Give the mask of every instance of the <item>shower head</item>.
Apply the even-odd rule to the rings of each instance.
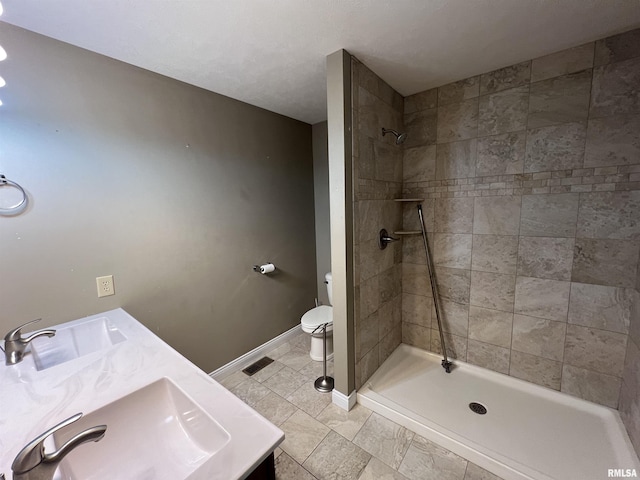
[[[393,134],[396,138],[396,145],[401,145],[405,141],[407,137],[407,133],[399,133],[395,130],[391,129],[382,128],[382,135],[384,136],[388,133],[389,133]]]

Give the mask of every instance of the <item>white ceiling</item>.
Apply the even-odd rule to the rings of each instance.
[[[325,57],[342,47],[355,55],[404,96],[640,26],[640,0],[235,0],[3,0],[4,21],[218,93],[312,124],[326,119]]]

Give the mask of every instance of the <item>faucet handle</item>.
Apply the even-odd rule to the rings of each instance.
[[[21,338],[21,329],[31,324],[41,321],[41,318],[24,323],[23,325],[22,325],[8,332],[5,337],[5,342],[12,341],[20,340]]]
[[[14,460],[12,466],[13,473],[24,473],[34,468],[38,465],[45,459],[44,442],[49,436],[61,429],[77,421],[82,417],[83,413],[78,413],[56,425],[40,435],[26,445],[18,454]]]

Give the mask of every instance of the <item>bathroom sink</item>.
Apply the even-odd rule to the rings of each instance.
[[[106,317],[89,320],[56,330],[56,335],[52,337],[41,337],[34,339],[31,343],[31,350],[37,370],[43,370],[95,352],[106,349],[127,339]]]
[[[186,479],[230,441],[230,434],[169,379],[163,378],[99,409],[87,414],[62,431],[54,434],[54,445],[60,445],[76,434],[92,426],[106,424],[107,428],[104,438],[99,442],[82,445],[65,457],[59,468],[60,478],[67,480],[139,480]]]

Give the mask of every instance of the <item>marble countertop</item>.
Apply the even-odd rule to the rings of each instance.
[[[169,378],[229,433],[231,441],[199,468],[189,479],[202,480],[243,478],[265,459],[284,439],[283,432],[265,419],[156,336],[122,309],[117,309],[56,326],[62,328],[92,319],[106,318],[126,336],[126,340],[110,347],[41,371],[37,371],[32,354],[28,354],[20,364],[10,366],[0,365],[0,472],[12,479],[11,465],[18,452],[30,441],[50,428],[78,412],[88,413],[163,378]]]

